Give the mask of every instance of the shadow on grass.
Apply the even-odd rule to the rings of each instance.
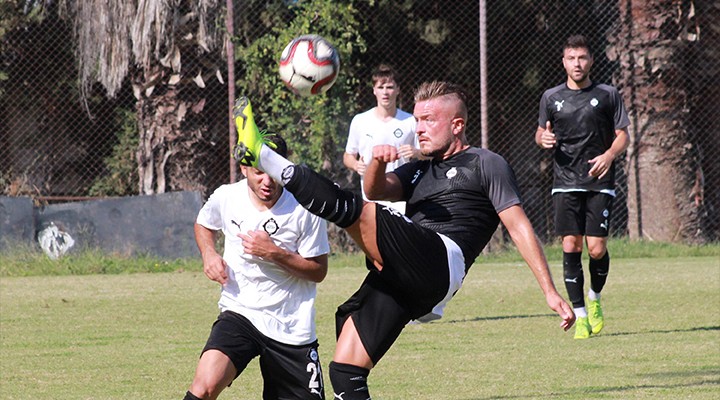
[[[552,317],[556,317],[558,315],[550,313],[544,314],[537,314],[515,315],[499,316],[479,317],[462,319],[442,320],[432,322],[434,323],[445,323],[449,324],[456,323],[475,322],[482,321],[492,321],[514,319],[542,318]]]
[[[679,333],[686,332],[709,331],[715,331],[720,330],[720,326],[707,326],[703,327],[695,327],[684,329],[657,330],[652,330],[632,332],[621,332],[602,334],[600,336],[610,337],[615,336],[640,335],[638,334],[660,334]]]
[[[555,317],[558,315],[551,313],[546,313],[544,314],[536,314],[514,315],[480,317],[461,319],[457,319],[433,321],[432,323],[443,323],[448,324],[472,322],[485,321],[493,321],[515,319],[544,318],[551,317]],[[645,334],[663,334],[689,332],[708,331],[716,331],[720,330],[720,326],[704,326],[700,327],[694,327],[683,329],[655,330],[628,332],[602,333],[599,337],[608,337],[634,335]]]
[[[610,394],[615,393],[622,397],[622,393],[630,393],[638,391],[659,389],[664,390],[680,389],[707,386],[716,386],[720,385],[720,379],[704,379],[698,381],[685,383],[669,384],[655,384],[614,386],[598,388],[597,387],[571,390],[563,392],[556,392],[543,394],[537,393],[525,395],[511,396],[498,396],[465,398],[464,400],[490,400],[513,399],[527,399],[550,398],[566,397],[567,398],[585,398],[592,397],[593,394]],[[698,371],[698,374],[706,375],[718,371]]]

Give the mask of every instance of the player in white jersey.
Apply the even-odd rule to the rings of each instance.
[[[381,64],[372,72],[373,93],[377,102],[376,106],[355,116],[351,122],[343,162],[346,167],[358,173],[361,177],[361,189],[366,166],[372,158],[372,147],[384,144],[395,146],[399,151],[401,156],[398,160],[387,163],[386,172],[390,172],[419,155],[419,147],[415,133],[415,119],[411,114],[397,107],[397,100],[400,93],[400,88],[396,80],[396,73],[389,65]],[[405,202],[384,202],[380,204],[389,205],[404,213],[405,209]],[[363,198],[367,201],[367,197],[363,190]]]
[[[246,179],[233,184],[224,185],[215,190],[199,213],[195,225],[196,240],[202,256],[204,271],[208,278],[223,285],[218,306],[221,312],[213,326],[197,367],[194,379],[185,400],[215,399],[245,368],[252,359],[259,356],[260,366],[264,380],[263,399],[324,399],[324,388],[317,346],[314,304],[317,284],[327,275],[329,246],[325,221],[302,208],[292,195],[264,173],[254,168],[241,166]],[[287,155],[286,143],[277,135],[270,138],[279,155]],[[222,256],[215,251],[216,232],[224,234],[224,251]]]

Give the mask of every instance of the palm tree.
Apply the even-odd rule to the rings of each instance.
[[[703,105],[693,93],[692,76],[699,77],[704,73],[699,63],[693,63],[701,55],[700,28],[693,0],[620,0],[620,22],[609,36],[608,57],[621,63],[615,82],[625,97],[631,119],[631,143],[628,153],[628,200],[629,228],[631,237],[662,241],[682,241],[690,243],[704,243],[710,238],[707,226],[704,196],[705,190],[705,172],[701,161],[702,149],[697,139],[696,126],[692,120],[692,111]]]
[[[219,70],[222,60],[218,44],[220,35],[217,28],[220,11],[218,0],[145,0],[125,1],[103,0],[61,0],[60,5],[63,14],[73,22],[79,68],[81,95],[86,101],[94,84],[99,82],[106,90],[107,96],[114,97],[129,78],[135,96],[139,144],[136,155],[140,194],[162,193],[168,190],[206,190],[207,162],[208,124],[205,109],[210,93],[210,80],[215,85],[222,80]]]

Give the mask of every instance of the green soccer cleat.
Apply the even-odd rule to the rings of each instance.
[[[252,167],[257,167],[262,144],[266,144],[272,148],[276,147],[274,143],[269,142],[265,139],[269,134],[259,131],[255,123],[251,105],[248,97],[242,96],[236,100],[233,110],[233,115],[238,135],[238,142],[233,151],[233,157],[242,165]]]
[[[575,332],[574,339],[586,339],[590,337],[592,328],[591,327],[587,317],[580,317],[575,321],[576,328]]]
[[[592,334],[597,334],[603,329],[604,325],[604,320],[602,308],[600,304],[600,299],[596,300],[588,300],[587,306],[588,308],[588,320],[590,324]]]

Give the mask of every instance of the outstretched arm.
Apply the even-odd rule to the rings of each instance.
[[[503,210],[498,214],[503,224],[508,231],[516,246],[533,273],[545,296],[548,306],[556,312],[562,318],[561,327],[567,331],[573,324],[576,319],[572,309],[556,290],[542,247],[523,209],[519,204]]]

